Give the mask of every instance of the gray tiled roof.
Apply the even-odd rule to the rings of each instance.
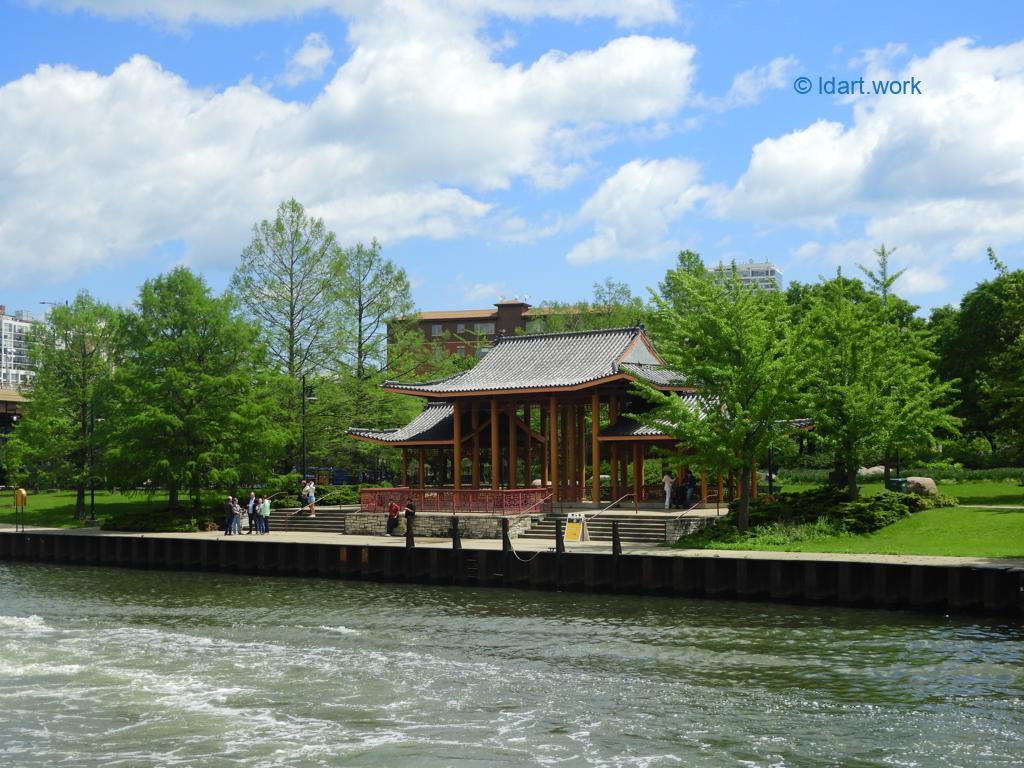
[[[604,428],[600,430],[599,437],[657,437],[659,436],[668,437],[665,432],[655,427],[642,424],[632,419],[624,417],[619,419],[616,424]]]
[[[643,368],[662,368],[647,347],[648,341],[642,326],[567,333],[499,337],[490,351],[475,367],[442,380],[417,383],[385,382],[385,388],[428,394],[450,394],[496,390],[572,387],[621,373],[637,376],[626,369],[627,362],[619,362],[624,356],[641,358],[627,364],[650,363]],[[635,340],[637,345],[630,351]]]
[[[621,371],[638,379],[643,380],[656,387],[674,387],[687,386],[684,377],[678,372],[666,366],[638,363],[622,363],[619,367]]]
[[[406,426],[396,429],[376,430],[356,428],[349,428],[347,433],[357,438],[392,443],[416,441],[443,442],[453,442],[453,407],[451,403],[428,402],[421,413]]]

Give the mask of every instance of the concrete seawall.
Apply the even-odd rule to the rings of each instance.
[[[408,550],[397,541],[345,541],[357,537],[335,537],[335,541],[275,540],[268,537],[234,538],[186,534],[114,534],[31,530],[27,532],[0,532],[0,560],[164,570],[208,571],[275,576],[294,576],[554,590],[632,593],[972,613],[1024,617],[1024,562],[949,558],[915,558],[791,555],[784,553],[751,553],[631,550],[619,555],[591,549],[559,553],[545,549],[511,552],[469,545],[454,551],[450,543],[434,539]]]

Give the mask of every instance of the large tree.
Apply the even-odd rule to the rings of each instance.
[[[290,199],[279,204],[274,220],[264,220],[254,226],[251,241],[242,252],[241,260],[232,277],[231,288],[245,314],[256,323],[273,369],[285,376],[276,393],[281,425],[288,431],[286,469],[298,464],[303,398],[308,394],[301,391],[304,377],[314,378],[322,374],[331,359],[333,336],[339,323],[340,303],[335,277],[338,262],[343,256],[334,233],[327,229],[322,219],[309,216],[299,201]]]
[[[720,275],[707,272],[696,253],[682,252],[677,267],[668,272],[657,293],[652,293],[651,329],[659,342],[659,351],[670,366],[684,374],[687,385],[696,388],[696,403],[649,389],[644,394],[656,407],[640,417],[647,423],[666,430],[694,452],[695,463],[705,468],[738,472],[740,483],[739,529],[745,530],[749,520],[750,478],[756,461],[785,429],[790,410],[794,376],[788,315],[782,295],[743,285],[734,268]]]
[[[280,431],[271,415],[266,390],[272,382],[256,327],[235,313],[236,305],[232,297],[214,297],[202,278],[181,267],[147,282],[142,287],[135,311],[125,319],[123,341],[124,361],[115,374],[116,409],[113,415],[112,466],[125,483],[151,483],[167,487],[171,506],[178,506],[180,493],[186,490],[195,508],[200,506],[202,489],[212,486],[231,486],[239,481],[241,466],[256,474],[253,462],[266,455],[266,448],[280,443]]]
[[[956,421],[949,416],[950,384],[940,383],[933,372],[924,334],[895,324],[891,310],[878,296],[851,288],[850,282],[841,278],[824,283],[812,295],[796,330],[801,405],[814,420],[818,443],[832,448],[845,473],[848,497],[857,498],[857,469],[863,464],[889,457],[898,450],[909,452],[929,449],[939,435],[956,431]]]
[[[78,295],[72,304],[54,306],[46,321],[33,328],[30,352],[35,370],[29,401],[5,452],[5,460],[15,475],[25,475],[34,481],[73,486],[76,491],[75,516],[84,517],[86,489],[96,482],[99,462],[103,459],[103,447],[96,439],[96,420],[104,417],[103,389],[110,377],[113,363],[113,338],[118,316],[112,308],[93,299],[86,291]]]
[[[964,432],[970,437],[983,438],[992,450],[1009,450],[1018,461],[1024,456],[1024,390],[1021,383],[1024,379],[1024,270],[1009,271],[990,249],[989,258],[997,272],[995,277],[980,283],[964,295],[959,307],[943,307],[933,310],[929,323],[939,357],[938,369],[945,379],[960,379],[960,401],[955,412],[964,419]]]
[[[338,306],[333,271],[339,250],[334,233],[327,229],[322,219],[308,216],[303,206],[293,198],[280,204],[273,220],[264,220],[253,227],[252,240],[241,253],[241,262],[232,275],[231,287],[245,313],[256,322],[270,359],[277,369],[295,380],[303,373],[320,370],[329,357],[331,336],[337,321]]]

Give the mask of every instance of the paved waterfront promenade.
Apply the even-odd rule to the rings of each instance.
[[[1024,558],[995,558],[907,555],[787,552],[771,551],[677,549],[639,544],[622,543],[623,555],[651,556],[670,558],[709,558],[803,562],[874,563],[890,565],[961,566],[970,568],[987,567],[1000,567],[1008,569],[1024,569]],[[189,533],[144,533],[104,531],[93,528],[63,529],[27,526],[26,532],[81,536],[206,540],[221,541],[230,546],[245,546],[263,542],[405,548],[405,537],[367,536],[312,532],[273,531],[265,536],[245,535],[227,537],[220,531]],[[514,551],[521,553],[546,552],[554,551],[554,543],[540,540],[513,539]],[[578,544],[566,543],[567,553],[611,554],[609,542],[586,542]],[[502,542],[497,539],[464,539],[461,548],[470,551],[501,551]],[[418,549],[452,549],[451,538],[416,537],[415,544]],[[13,525],[0,523],[0,532],[15,530]]]

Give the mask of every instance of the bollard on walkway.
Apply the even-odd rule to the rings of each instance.
[[[462,548],[461,536],[459,529],[459,518],[456,516],[452,516],[451,521],[451,525],[452,549],[459,552]]]
[[[406,548],[411,549],[415,547],[414,534],[414,517],[406,517]]]

